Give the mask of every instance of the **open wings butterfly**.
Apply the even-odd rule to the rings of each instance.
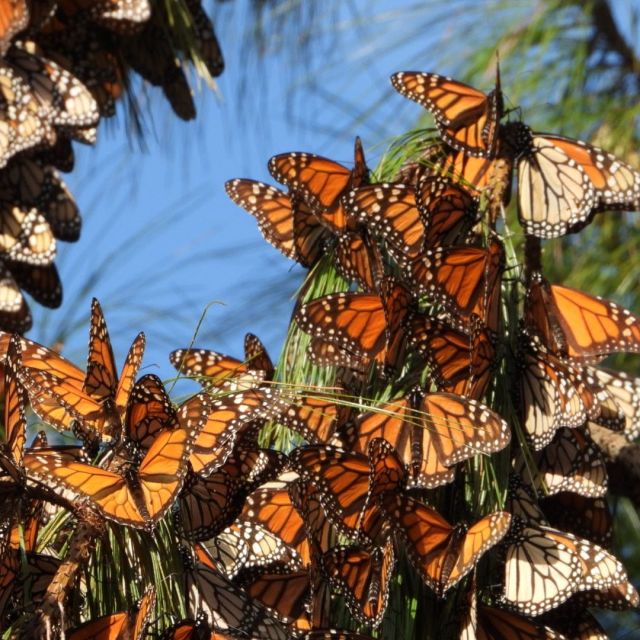
[[[138,465],[125,458],[116,457],[112,464],[115,469],[103,468],[80,461],[75,455],[59,451],[55,448],[32,450],[25,455],[25,466],[28,477],[35,481],[51,487],[72,505],[83,504],[97,511],[105,518],[137,528],[151,529],[168,510],[182,486],[194,441],[207,418],[210,401],[208,396],[201,394],[184,403],[177,413],[178,426],[159,433]]]

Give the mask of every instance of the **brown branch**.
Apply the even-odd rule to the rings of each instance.
[[[636,508],[640,510],[640,445],[629,442],[623,434],[611,431],[597,425],[590,424],[590,433],[594,441],[600,448],[606,460],[609,477],[609,489],[612,494],[629,498]]]

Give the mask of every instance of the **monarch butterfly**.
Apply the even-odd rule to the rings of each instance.
[[[290,496],[290,487],[298,478],[299,474],[289,471],[280,475],[277,479],[267,483],[257,489],[248,497],[240,518],[261,526],[279,539],[293,551],[303,566],[308,566],[311,561],[311,553],[305,529],[306,525],[301,512],[301,505],[296,505]]]
[[[473,314],[492,331],[497,331],[498,327],[500,282],[503,268],[504,252],[501,243],[494,238],[487,249],[469,246],[436,248],[411,264],[410,277],[417,293],[433,297],[435,302],[439,303],[456,315],[461,315],[467,318]]]
[[[548,445],[557,430],[563,426],[575,428],[584,424],[588,416],[588,410],[593,401],[589,389],[584,386],[580,372],[568,363],[564,363],[550,354],[542,352],[534,347],[523,343],[518,359],[519,367],[516,395],[520,400],[522,423],[527,437],[534,449],[539,450]]]
[[[579,591],[603,591],[614,585],[627,583],[626,573],[620,562],[612,555],[597,545],[569,533],[565,533],[543,525],[525,522],[517,519],[510,533],[506,548],[504,583],[503,595],[506,603],[527,615],[537,616],[554,608]]]
[[[176,59],[174,49],[165,26],[170,19],[163,7],[156,5],[150,19],[146,20],[134,37],[123,37],[118,40],[118,50],[126,64],[153,86],[160,87],[176,115],[186,121],[195,118],[196,110],[192,93],[181,63]]]
[[[444,594],[473,569],[482,555],[501,540],[506,535],[511,523],[511,514],[504,511],[497,511],[482,518],[470,527],[462,523],[452,526],[436,511],[410,496],[387,493],[380,498],[381,507],[389,516],[395,527],[395,535],[403,540],[409,559],[426,584],[440,595]]]
[[[0,6],[0,56],[4,57],[9,47],[14,36],[19,33],[28,26],[29,20],[29,8],[26,0],[9,0]]]
[[[519,193],[518,204],[519,219],[527,234],[543,238],[553,238],[578,231],[589,223],[598,211],[617,209],[637,210],[640,206],[640,172],[609,153],[583,142],[555,135],[533,133],[521,124],[524,130],[522,135],[527,141],[521,149],[517,164]]]
[[[376,627],[382,620],[388,604],[390,582],[395,572],[395,556],[392,543],[390,539],[382,548],[375,547],[371,551],[359,546],[338,546],[325,553],[322,558],[322,568],[332,587],[344,595],[350,612],[362,623]]]
[[[160,379],[155,374],[146,374],[135,383],[131,391],[127,405],[126,414],[124,422],[125,428],[124,438],[138,448],[148,450],[158,434],[164,430],[174,428],[177,422],[177,414]]]
[[[194,619],[186,619],[178,622],[164,631],[160,637],[160,640],[232,640],[232,636],[213,631],[207,622],[206,615],[200,614]]]
[[[26,436],[26,428],[25,409],[27,402],[26,393],[19,379],[19,371],[21,353],[20,342],[17,337],[13,337],[9,343],[4,370],[4,414],[3,418],[4,434],[4,441],[0,446],[0,465],[2,472],[0,482],[5,480],[5,474],[17,485],[22,485],[24,478],[24,468],[23,459]]]
[[[136,616],[127,612],[123,612],[107,615],[85,623],[73,630],[67,631],[67,639],[72,640],[110,640],[114,638],[126,637],[132,640],[142,640],[145,634],[146,629],[153,615],[156,597],[154,587],[149,587],[142,598]]]
[[[154,440],[138,466],[116,456],[118,472],[81,462],[74,456],[56,449],[36,449],[25,454],[25,466],[28,476],[35,481],[49,486],[71,504],[85,504],[96,510],[104,517],[136,528],[151,529],[166,512],[181,489],[187,469],[187,463],[194,441],[207,418],[211,400],[204,394],[195,396],[180,407],[177,415],[179,427],[160,432]]]
[[[401,72],[391,75],[391,82],[395,89],[404,96],[418,103],[431,112],[435,118],[441,137],[447,144],[472,156],[494,157],[498,142],[499,122],[503,114],[503,102],[498,68],[495,88],[487,95],[465,84],[450,78],[431,73],[411,72]]]
[[[613,406],[613,410],[621,414],[623,419],[622,431],[629,440],[634,440],[640,433],[640,378],[635,378],[623,372],[618,372],[606,369],[587,367],[586,371],[598,381],[605,389],[609,397],[609,404]],[[594,422],[603,423],[597,418]]]
[[[60,306],[62,302],[62,286],[57,268],[53,263],[46,266],[38,266],[7,260],[5,264],[13,279],[20,289],[32,296],[35,301],[44,306],[50,308],[56,308]]]
[[[343,205],[348,215],[365,224],[373,233],[381,235],[385,240],[390,254],[399,265],[405,265],[410,261],[417,258],[423,250],[425,238],[425,228],[417,206],[415,190],[410,186],[396,183],[382,183],[362,186],[348,193],[343,199]]]
[[[468,607],[463,616],[460,632],[460,640],[565,640],[565,637],[535,621],[527,619],[515,613],[500,608],[488,606],[478,601],[474,576],[471,582],[468,594]]]
[[[40,266],[50,265],[56,256],[56,242],[49,225],[42,214],[35,208],[26,207],[11,200],[0,203],[2,214],[0,221],[0,250],[8,260]]]
[[[119,377],[116,372],[115,361],[103,313],[98,302],[95,298],[92,303],[92,311],[87,369],[85,374],[53,352],[35,343],[29,350],[24,350],[22,378],[27,388],[34,412],[54,427],[64,430],[70,428],[72,421],[76,420],[101,437],[112,437],[119,434],[121,424],[124,420],[128,402],[144,352],[145,338],[141,332],[132,344]]]
[[[240,390],[257,386],[263,381],[273,380],[274,366],[264,346],[257,336],[247,332],[244,345],[245,355],[244,361],[212,351],[200,349],[180,349],[172,352],[169,357],[170,361],[179,372],[185,375],[196,378],[203,386],[212,386]]]
[[[195,472],[207,476],[223,465],[232,452],[235,445],[241,435],[247,431],[282,412],[283,406],[278,395],[268,389],[256,388],[222,397],[209,403],[205,422],[196,439],[189,461]]]
[[[545,348],[558,357],[574,359],[586,362],[596,361],[613,352],[640,352],[640,318],[616,304],[596,296],[591,296],[578,290],[558,285],[551,285],[542,276],[536,275],[530,285],[525,300],[525,325],[538,336]]]
[[[286,563],[293,571],[302,568],[302,564],[296,552],[278,537],[260,525],[249,521],[242,516],[217,536],[203,543],[215,561],[227,577],[233,578],[241,571],[253,567],[259,567],[270,566],[276,563]]]
[[[32,324],[32,316],[29,308],[12,274],[4,263],[0,262],[0,326],[5,330],[20,333],[24,332],[31,328]]]
[[[233,522],[242,510],[247,496],[258,486],[274,478],[285,464],[285,456],[279,452],[257,448],[256,437],[252,436],[243,439],[223,465],[216,471],[207,477],[200,476],[192,472],[188,473],[178,501],[180,530],[187,540],[202,541],[215,536]]]
[[[449,177],[424,174],[420,178],[416,187],[416,201],[425,228],[424,233],[424,249],[428,250],[438,246],[449,245],[463,241],[471,227],[477,221],[479,201],[460,184],[456,183]]]
[[[360,368],[372,362],[382,366],[395,367],[401,356],[404,339],[403,325],[409,309],[410,299],[409,291],[403,286],[390,280],[384,280],[381,295],[350,293],[331,294],[302,305],[295,314],[295,319],[301,329],[324,342],[332,342],[338,350],[353,354],[354,368]],[[309,353],[314,358],[314,351]],[[345,354],[344,361],[349,361]]]
[[[577,536],[587,539],[605,548],[609,548],[612,543],[612,529],[613,519],[605,499],[585,497],[572,492],[560,492],[554,495],[542,498],[540,502],[540,506],[546,518],[552,527],[572,533]]]
[[[542,616],[544,622],[551,625],[562,633],[564,638],[575,638],[575,640],[608,640],[609,637],[592,614],[582,606],[572,600],[576,599],[575,596],[564,604],[550,612]]]
[[[318,490],[321,503],[328,519],[342,534],[351,539],[357,539],[360,534],[360,526],[367,503],[370,483],[370,466],[368,456],[361,454],[348,452],[329,445],[312,445],[296,449],[290,455],[290,464],[303,480],[311,484]]]
[[[192,17],[198,47],[203,60],[208,70],[212,77],[216,77],[222,74],[224,67],[224,60],[222,51],[214,30],[214,25],[205,12],[199,0],[187,0],[186,4]]]
[[[41,210],[55,238],[62,241],[73,242],[79,240],[82,221],[79,211],[73,196],[60,176],[53,167],[45,167],[45,183],[36,203],[39,210]]]
[[[338,233],[348,229],[348,218],[342,206],[341,198],[349,190],[359,187],[366,179],[368,172],[360,139],[356,138],[354,146],[354,168],[351,170],[325,157],[304,153],[292,153],[276,155],[269,160],[268,167],[271,174],[277,181],[285,185],[295,194],[299,194],[306,203],[330,229]]]
[[[195,546],[196,560],[188,562],[185,573],[185,591],[188,597],[190,607],[197,608],[206,613],[210,622],[217,629],[223,632],[231,632],[235,635],[239,633],[249,637],[258,637],[265,640],[286,640],[291,637],[287,628],[265,608],[250,598],[237,586],[213,567],[207,553],[199,544]]]
[[[332,234],[320,222],[307,205],[294,195],[292,196],[264,183],[245,179],[236,179],[225,182],[225,189],[229,197],[237,204],[246,210],[256,218],[260,231],[267,241],[287,257],[298,262],[303,266],[309,268],[314,265],[323,253],[325,246]]]
[[[355,422],[355,440],[352,446],[357,451],[366,451],[374,439],[383,438],[393,445],[403,463],[409,468],[413,485],[431,488],[452,481],[455,473],[450,467],[479,453],[488,454],[501,450],[510,441],[510,431],[506,422],[485,406],[473,400],[447,393],[433,393],[415,397],[402,397],[384,405],[377,410],[360,415]]]
[[[496,359],[495,347],[488,331],[478,327],[469,335],[452,327],[443,319],[414,312],[411,317],[408,333],[410,343],[427,362],[430,377],[439,390],[456,394],[477,400],[484,395],[491,380]]]
[[[310,595],[310,582],[309,573],[305,570],[292,571],[285,565],[274,565],[276,566],[252,568],[233,579],[234,583],[241,587],[247,595],[263,605],[277,618],[294,629],[309,629],[310,625],[307,609],[307,605]]]
[[[428,176],[441,176],[451,179],[465,189],[471,197],[477,198],[484,192],[490,190],[496,177],[504,170],[508,171],[509,167],[500,154],[497,158],[474,157],[462,151],[457,151],[437,146],[429,150],[429,163],[424,172]],[[507,189],[504,195],[504,206],[508,204],[510,197],[510,180],[507,180]]]
[[[376,245],[371,240],[367,232],[346,209],[343,200],[348,191],[356,188],[367,181],[368,172],[360,139],[356,138],[354,146],[354,166],[352,170],[321,156],[303,153],[280,154],[269,161],[269,170],[276,180],[288,186],[294,199],[300,198],[329,232],[325,239],[331,238],[335,249],[336,267],[347,280],[357,281],[367,292],[376,290],[383,273],[382,260]]]
[[[38,112],[49,120],[49,126],[63,127],[72,137],[76,133],[75,129],[84,130],[96,126],[99,119],[97,104],[87,89],[75,76],[53,61],[42,56],[41,51],[33,41],[24,41],[13,45],[5,59],[16,76],[21,78],[39,108]]]
[[[536,478],[533,486],[541,488],[543,483],[549,495],[562,491],[569,491],[587,497],[603,497],[607,490],[607,474],[605,462],[598,448],[588,435],[586,430],[561,428],[557,432],[554,439],[541,451],[534,458],[537,468]]]

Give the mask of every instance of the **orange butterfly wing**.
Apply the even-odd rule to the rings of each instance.
[[[364,223],[373,233],[382,236],[388,244],[388,248],[395,261],[402,265],[413,259],[417,258],[422,251],[424,242],[424,225],[417,207],[414,189],[407,185],[392,183],[384,183],[363,186],[349,193],[344,202],[349,215]]]
[[[391,82],[398,92],[432,112],[444,141],[455,149],[460,149],[471,155],[489,156],[493,155],[497,142],[498,123],[502,115],[502,96],[499,85],[499,75],[495,90],[487,95],[465,84],[446,77],[431,73],[409,72],[400,72],[391,76]]]
[[[525,318],[528,326],[534,329],[541,338],[546,348],[559,356],[589,361],[603,357],[613,352],[640,352],[640,318],[619,305],[596,296],[592,296],[572,288],[550,284],[540,278],[530,285],[526,301]]]

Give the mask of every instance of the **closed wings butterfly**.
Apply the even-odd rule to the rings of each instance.
[[[390,539],[382,548],[375,547],[371,550],[358,546],[337,546],[325,553],[321,562],[323,570],[333,588],[343,593],[350,611],[357,619],[367,625],[378,626],[382,620],[387,607],[390,583],[395,573],[395,557],[393,544]]]
[[[438,246],[449,245],[462,241],[471,227],[478,219],[478,198],[473,196],[461,183],[457,183],[450,177],[425,174],[419,179],[416,189],[416,201],[424,227],[424,250],[428,250]]]
[[[636,210],[640,209],[640,172],[611,154],[586,143],[555,135],[529,133],[525,147],[518,159],[519,217],[526,233],[543,238],[553,238],[578,231],[591,221],[596,212],[615,209]]]
[[[503,103],[498,70],[495,89],[487,95],[465,84],[450,78],[431,73],[411,72],[400,72],[391,76],[391,81],[395,89],[404,96],[420,104],[433,114],[443,140],[452,147],[473,156],[493,157],[498,143],[498,134],[499,122],[503,114]]]
[[[469,398],[478,399],[484,395],[491,380],[496,358],[496,351],[491,337],[486,329],[479,328],[470,335],[450,326],[446,320],[414,312],[409,323],[409,342],[425,360],[429,367],[429,375],[439,390],[465,396]]]
[[[5,440],[0,446],[0,483],[9,478],[18,485],[22,484],[24,471],[23,464],[24,447],[26,438],[26,427],[25,410],[27,402],[27,395],[19,379],[20,355],[20,339],[14,336],[10,341],[5,365],[4,382],[4,417],[3,421]]]

